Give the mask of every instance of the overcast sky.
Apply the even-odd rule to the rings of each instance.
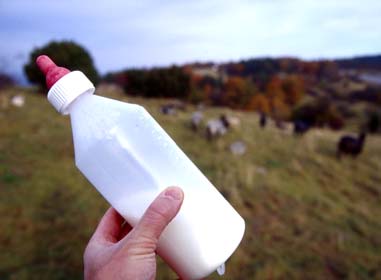
[[[145,67],[166,65],[197,61],[228,61],[261,56],[295,56],[309,59],[339,57],[381,53],[381,0],[237,0],[233,1],[215,0],[206,1],[196,0],[189,1],[145,0],[130,1],[126,0],[103,1],[91,0],[0,0],[0,70],[18,74],[22,72],[22,66],[27,60],[30,52],[33,48],[42,46],[52,40],[73,40],[86,48],[91,54],[99,71],[103,74],[109,71],[118,70],[128,67]]]

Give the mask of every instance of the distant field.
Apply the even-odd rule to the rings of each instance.
[[[158,108],[167,101],[126,97],[115,92],[108,92],[112,97],[138,103],[145,106],[246,220],[246,234],[239,248],[227,263],[227,271],[224,279],[381,279],[381,136],[371,136],[367,138],[364,153],[357,159],[345,158],[339,162],[335,157],[336,142],[344,132],[334,132],[327,130],[313,130],[302,137],[295,137],[288,131],[280,131],[271,125],[262,130],[258,125],[258,116],[253,113],[236,112],[225,109],[207,108],[205,114],[209,118],[225,113],[240,117],[241,125],[231,131],[224,137],[212,142],[207,141],[202,132],[194,133],[189,126],[189,120],[194,108],[189,106],[187,111],[179,113],[175,116],[162,115]],[[82,279],[82,255],[88,240],[108,205],[74,167],[69,117],[59,116],[43,96],[32,89],[12,88],[0,93],[0,279]],[[237,139],[247,143],[247,153],[241,156],[232,155],[228,146]],[[6,105],[8,98],[16,94],[21,94],[26,97],[26,104],[22,108]],[[161,262],[157,279],[177,279]],[[221,279],[215,274],[207,279]]]

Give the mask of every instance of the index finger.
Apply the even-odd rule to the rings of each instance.
[[[115,209],[111,207],[106,212],[99,223],[93,235],[92,239],[96,239],[98,241],[102,242],[107,242],[116,243],[118,240],[122,230],[122,225],[125,220],[124,219]]]

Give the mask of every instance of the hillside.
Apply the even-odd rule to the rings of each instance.
[[[115,91],[98,93],[144,105],[174,139],[240,213],[246,219],[246,231],[243,242],[228,262],[226,275],[223,279],[370,279],[381,278],[381,136],[367,136],[364,152],[357,159],[345,158],[340,161],[335,158],[336,142],[343,133],[320,129],[314,129],[302,137],[295,137],[287,130],[279,130],[271,124],[262,130],[258,124],[258,115],[224,108],[207,108],[205,114],[208,119],[225,113],[239,117],[242,124],[223,137],[211,142],[204,137],[203,132],[194,133],[189,126],[190,116],[195,109],[191,106],[174,116],[161,114],[159,108],[167,100],[127,97]],[[102,198],[81,175],[74,165],[69,118],[58,115],[44,97],[33,89],[12,88],[0,92],[0,209],[1,219],[0,242],[0,279],[82,279],[82,255],[86,244],[100,218],[108,207]],[[232,155],[228,146],[237,139],[247,143],[247,152],[241,156]],[[7,104],[8,99],[17,93],[26,97],[25,107],[20,108]],[[165,265],[160,263],[157,279],[177,279]],[[207,279],[222,279],[215,274]]]
[[[338,64],[341,69],[347,69],[368,70],[374,70],[381,71],[381,55],[370,55],[366,56],[362,56],[350,58],[339,59],[335,60]]]

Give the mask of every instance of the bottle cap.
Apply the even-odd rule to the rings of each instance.
[[[95,90],[94,86],[88,78],[80,71],[75,71],[71,72],[67,69],[63,67],[58,67],[47,55],[41,55],[35,60],[39,68],[44,74],[46,78],[46,84],[49,90],[48,97],[49,102],[55,107],[57,111],[63,114],[68,114],[68,107],[77,97],[85,93],[93,94]]]

